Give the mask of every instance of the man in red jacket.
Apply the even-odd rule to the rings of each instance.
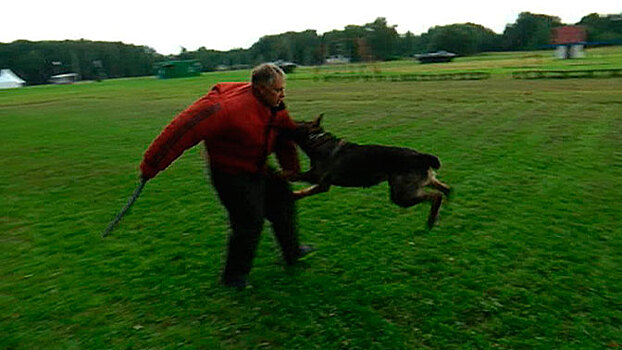
[[[287,179],[300,171],[295,143],[280,136],[281,131],[296,127],[284,106],[285,75],[282,70],[273,64],[263,64],[252,70],[252,83],[223,83],[215,85],[208,94],[201,98],[175,117],[147,149],[140,167],[144,179],[151,179],[167,167],[187,149],[204,140],[209,158],[212,182],[222,203],[228,211],[231,229],[227,257],[222,279],[226,286],[245,288],[265,218],[271,222],[285,261],[288,265],[294,264],[298,259],[312,251],[312,247],[299,245],[294,220],[294,200]],[[283,171],[278,175],[267,169],[266,158],[274,152]]]

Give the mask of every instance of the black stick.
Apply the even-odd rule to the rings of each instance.
[[[135,190],[132,196],[127,203],[118,214],[110,223],[106,229],[102,232],[101,237],[104,238],[112,231],[114,227],[121,219],[130,208],[139,196],[147,181],[147,180],[141,177],[141,182]]]

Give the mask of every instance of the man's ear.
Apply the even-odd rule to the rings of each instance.
[[[324,113],[321,113],[312,121],[313,125],[319,127],[324,115]]]

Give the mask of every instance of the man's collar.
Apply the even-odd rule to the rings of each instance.
[[[277,113],[278,112],[286,109],[286,106],[284,102],[281,102],[278,106],[270,108],[273,113]]]

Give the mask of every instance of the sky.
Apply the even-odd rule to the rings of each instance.
[[[248,48],[263,36],[310,29],[316,30],[320,34],[333,30],[341,30],[348,25],[362,25],[372,22],[379,17],[384,17],[389,25],[396,25],[398,33],[403,34],[409,31],[417,35],[427,32],[432,26],[471,22],[482,25],[501,35],[507,24],[515,23],[521,11],[560,17],[563,23],[574,24],[590,13],[611,14],[622,14],[622,0],[520,0],[508,1],[468,0],[420,1],[414,0],[350,1],[326,0],[300,1],[296,0],[282,1],[235,0],[212,1],[178,0],[174,1],[112,0],[101,1],[49,0],[42,1],[24,0],[3,2],[0,23],[0,42],[6,43],[21,39],[34,41],[47,40],[68,40],[119,41],[129,44],[149,46],[162,54],[178,54],[182,48],[193,51],[201,47],[225,51],[236,48]]]

